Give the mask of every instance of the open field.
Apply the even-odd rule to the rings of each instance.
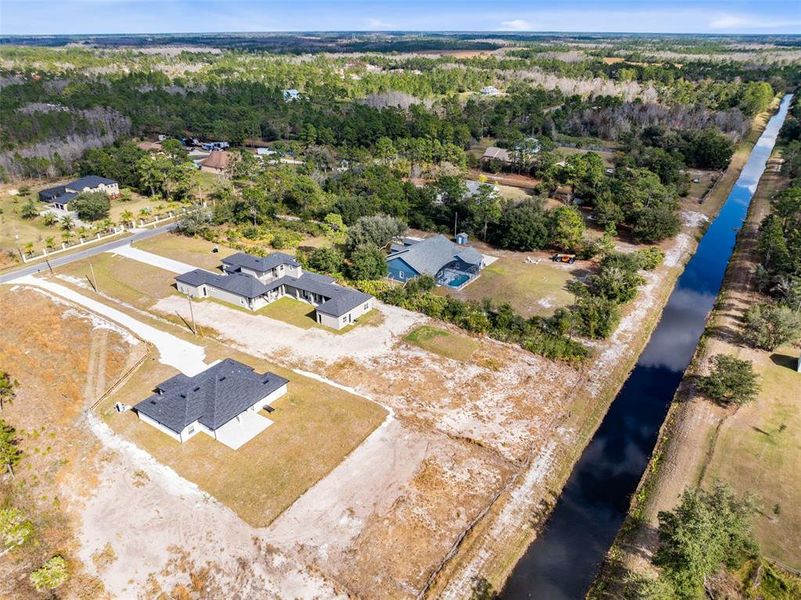
[[[113,296],[130,304],[146,308],[161,298],[178,293],[174,286],[174,274],[159,268],[112,253],[103,253],[90,259],[80,261],[58,268],[56,273],[72,278],[76,282],[92,285],[96,282],[99,291]]]
[[[412,331],[404,337],[404,340],[423,349],[445,357],[465,362],[470,360],[479,346],[479,342],[463,334],[458,334],[432,326],[424,325]]]
[[[196,483],[254,527],[267,526],[300,495],[330,471],[384,420],[387,413],[382,407],[365,399],[267,363],[239,355],[224,356],[246,361],[259,372],[271,371],[290,380],[287,394],[273,403],[274,411],[267,416],[274,423],[239,449],[234,451],[202,433],[182,444],[140,420],[132,412],[118,413],[114,410],[114,402],[133,404],[145,398],[157,384],[175,374],[176,370],[166,367],[151,357],[124,386],[96,409],[112,429],[148,452],[160,462],[173,468],[178,474]]]
[[[801,482],[797,476],[797,466],[801,453],[798,443],[801,427],[797,406],[798,391],[801,387],[801,374],[795,373],[793,366],[798,354],[797,348],[783,348],[774,353],[757,350],[743,345],[739,333],[742,313],[760,298],[753,290],[755,259],[756,228],[769,210],[769,198],[787,182],[778,174],[766,171],[762,177],[749,209],[748,217],[731,260],[717,305],[712,314],[704,337],[671,406],[649,465],[634,497],[627,521],[609,553],[601,574],[595,583],[592,598],[614,598],[627,572],[654,572],[649,560],[658,542],[655,533],[658,511],[672,509],[685,488],[721,481],[728,483],[740,494],[752,494],[758,502],[759,512],[754,519],[755,532],[763,553],[767,558],[796,569],[801,568],[801,511]],[[756,402],[739,409],[722,407],[697,394],[691,378],[704,372],[711,357],[721,352],[753,361],[755,369],[761,377],[762,389]]]
[[[72,577],[58,592],[62,597],[97,598],[102,596],[103,586],[99,579],[89,573],[91,565],[83,565],[78,555],[81,504],[97,488],[102,447],[86,428],[83,410],[145,353],[144,344],[130,344],[123,332],[97,322],[79,312],[54,303],[35,291],[13,290],[0,285],[0,304],[3,313],[0,335],[0,368],[8,371],[19,383],[16,400],[3,408],[2,417],[17,429],[23,454],[14,479],[0,478],[0,506],[15,505],[34,523],[35,534],[32,542],[13,551],[0,560],[0,596],[19,599],[40,597],[28,583],[27,575],[58,552],[68,560]]]
[[[262,530],[251,528],[227,508],[114,433],[86,409],[146,355],[147,346],[125,330],[81,308],[30,289],[1,286],[4,325],[0,335],[0,362],[20,383],[16,401],[4,409],[2,416],[17,427],[25,455],[12,486],[0,479],[1,500],[19,506],[33,519],[36,530],[34,541],[0,560],[0,596],[12,598],[41,598],[27,583],[27,574],[56,552],[67,559],[71,577],[58,591],[59,597],[88,599],[142,597],[186,597],[191,593],[223,598],[231,588],[255,597],[278,597],[286,592],[300,598],[339,597],[338,593],[311,570],[266,544]],[[135,372],[135,377],[158,377],[165,368],[150,359]],[[383,409],[362,399],[362,412],[344,416],[349,424],[373,410],[384,415]],[[327,386],[292,375],[304,389],[321,389]],[[330,448],[336,444],[317,439],[310,452],[319,452],[314,446]],[[333,394],[349,408],[348,396]],[[198,458],[198,470],[207,464],[204,456]],[[122,389],[127,392],[134,381],[130,379]],[[133,415],[112,413],[121,419]],[[215,348],[209,357],[220,357]]]
[[[706,485],[718,481],[726,482],[741,493],[755,494],[761,513],[755,520],[756,535],[764,554],[801,572],[801,479],[798,475],[798,468],[801,463],[801,411],[798,406],[801,393],[801,374],[795,370],[799,349],[785,346],[774,353],[760,352],[755,357],[755,369],[759,375],[762,388],[757,400],[728,416],[719,431],[701,482]]]
[[[522,253],[514,252],[504,252],[500,258],[482,270],[480,276],[461,290],[438,288],[439,293],[446,293],[458,298],[477,301],[491,299],[496,303],[508,303],[519,313],[526,317],[537,315],[550,315],[558,308],[573,303],[573,296],[565,288],[566,284],[576,276],[581,270],[578,263],[571,265],[562,265],[551,262],[549,256],[543,252]],[[541,260],[539,264],[525,263],[525,257]]]
[[[140,242],[135,245],[139,249],[193,265],[215,272],[219,270],[221,260],[238,251],[197,237],[192,238],[176,234],[166,234],[157,236]],[[216,247],[218,248],[218,252],[211,251]]]

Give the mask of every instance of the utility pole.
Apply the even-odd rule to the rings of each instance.
[[[99,291],[98,289],[96,277],[94,272],[92,263],[89,263],[90,268],[94,287],[94,290],[97,294]]]
[[[458,212],[454,212],[454,230],[453,234],[455,238],[458,232]]]
[[[188,299],[191,318],[192,322],[192,326],[193,334],[197,335],[197,331],[194,314],[192,300],[190,295],[187,295],[187,299]]]
[[[49,269],[51,275],[53,275],[53,270],[51,264],[49,263],[49,259],[46,259],[46,263]]]

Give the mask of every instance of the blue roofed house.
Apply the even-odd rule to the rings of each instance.
[[[176,276],[177,287],[180,292],[199,298],[212,297],[254,311],[259,309],[282,297],[287,296],[307,303],[315,307],[315,319],[319,324],[335,329],[342,329],[355,322],[374,307],[375,300],[371,295],[336,284],[334,279],[325,275],[305,272],[294,257],[277,251],[263,258],[239,252],[222,260],[223,274],[217,274],[199,268]]]
[[[263,409],[268,413],[275,410],[269,405],[287,392],[288,380],[270,372],[258,375],[253,368],[232,359],[225,359],[192,377],[179,374],[159,384],[153,395],[134,406],[134,410],[140,419],[178,441],[183,443],[198,433],[202,432],[236,450],[269,426],[273,422],[257,413]]]
[[[461,288],[476,278],[485,265],[484,256],[472,247],[455,244],[442,235],[438,235],[422,240],[405,238],[398,243],[392,245],[391,252],[387,257],[388,277],[404,283],[421,275],[429,275],[435,278],[438,285],[446,285],[456,288]]]

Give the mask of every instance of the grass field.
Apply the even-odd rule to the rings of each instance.
[[[98,291],[143,309],[147,309],[160,299],[179,292],[173,287],[174,273],[114,254],[102,253],[88,260],[79,261],[56,269],[56,273],[78,278],[88,283],[92,280],[92,269],[96,280]]]
[[[516,311],[526,317],[537,315],[551,315],[558,307],[567,306],[573,302],[573,296],[565,289],[565,285],[573,278],[571,271],[547,261],[537,264],[526,263],[522,256],[504,256],[485,268],[477,279],[461,290],[438,288],[441,293],[448,293],[462,299],[480,301],[490,297],[495,303],[508,302]]]
[[[755,362],[755,368],[760,376],[762,388],[759,397],[755,402],[740,409],[726,421],[718,437],[713,456],[705,472],[704,484],[708,484],[717,480],[728,482],[738,491],[756,495],[761,513],[755,520],[755,530],[762,550],[767,556],[775,558],[801,571],[801,478],[799,474],[801,461],[801,374],[795,371],[798,348],[785,347],[772,354],[761,352]]]
[[[222,245],[207,241],[201,238],[184,236],[172,233],[167,233],[149,238],[136,243],[135,247],[146,251],[210,270],[215,270],[219,268],[221,259],[238,251]],[[214,253],[212,249],[218,246],[218,252]]]
[[[405,336],[404,340],[425,350],[453,359],[466,362],[470,360],[479,345],[478,341],[468,336],[451,332],[427,325],[423,325],[415,329]]]
[[[380,318],[380,313],[374,309],[367,313],[354,323],[342,329],[336,330],[317,323],[314,306],[301,301],[287,297],[282,297],[257,311],[256,314],[262,315],[305,329],[309,329],[313,327],[337,334],[345,334],[361,324],[377,324]]]
[[[115,401],[133,404],[144,399],[157,384],[176,372],[149,358],[121,389],[103,402],[97,409],[102,418],[118,433],[130,440],[225,504],[252,526],[266,526],[310,487],[333,469],[383,421],[387,413],[381,406],[362,398],[263,361],[230,351],[213,342],[207,349],[207,358],[211,360],[228,356],[247,363],[259,372],[272,371],[290,380],[287,394],[273,403],[275,411],[269,414],[273,424],[238,450],[232,450],[203,433],[182,444],[141,421],[132,412],[118,413],[113,409]]]

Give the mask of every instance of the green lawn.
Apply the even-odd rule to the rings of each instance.
[[[736,414],[729,418],[720,433],[713,456],[705,475],[705,484],[718,480],[729,483],[741,493],[751,493],[757,497],[760,514],[754,521],[757,536],[764,555],[801,570],[801,478],[798,473],[801,459],[801,374],[794,371],[799,350],[793,347],[785,347],[772,355],[761,353],[754,366],[760,376],[761,390],[757,401],[739,409]]]
[[[314,327],[338,334],[345,334],[361,324],[379,324],[380,314],[375,308],[367,313],[354,323],[342,329],[336,330],[317,323],[315,315],[315,308],[310,304],[288,297],[282,297],[257,311],[256,314],[262,315],[294,325],[303,329],[309,329]]]
[[[194,483],[236,512],[243,520],[256,527],[266,526],[308,489],[332,470],[382,422],[387,413],[380,405],[326,384],[304,377],[275,365],[224,348],[208,341],[208,359],[229,357],[245,362],[260,372],[271,371],[289,380],[288,393],[271,404],[275,411],[266,416],[274,423],[236,451],[202,433],[182,444],[137,418],[133,412],[118,413],[114,409],[115,401],[134,404],[144,399],[159,382],[175,374],[175,370],[160,363],[151,356],[122,387],[99,405],[97,412],[114,431],[148,452],[158,461]]]
[[[488,298],[497,304],[508,302],[517,312],[526,317],[537,315],[544,316],[551,315],[559,307],[570,305],[573,301],[573,296],[564,287],[573,277],[570,269],[554,264],[547,260],[537,264],[526,263],[522,254],[511,257],[502,257],[484,269],[478,278],[461,290],[438,288],[439,293],[448,293],[461,299],[480,301]]]
[[[470,360],[479,346],[478,341],[468,336],[450,332],[446,330],[426,325],[423,325],[415,329],[405,336],[406,341],[423,349],[449,358],[465,362]]]

